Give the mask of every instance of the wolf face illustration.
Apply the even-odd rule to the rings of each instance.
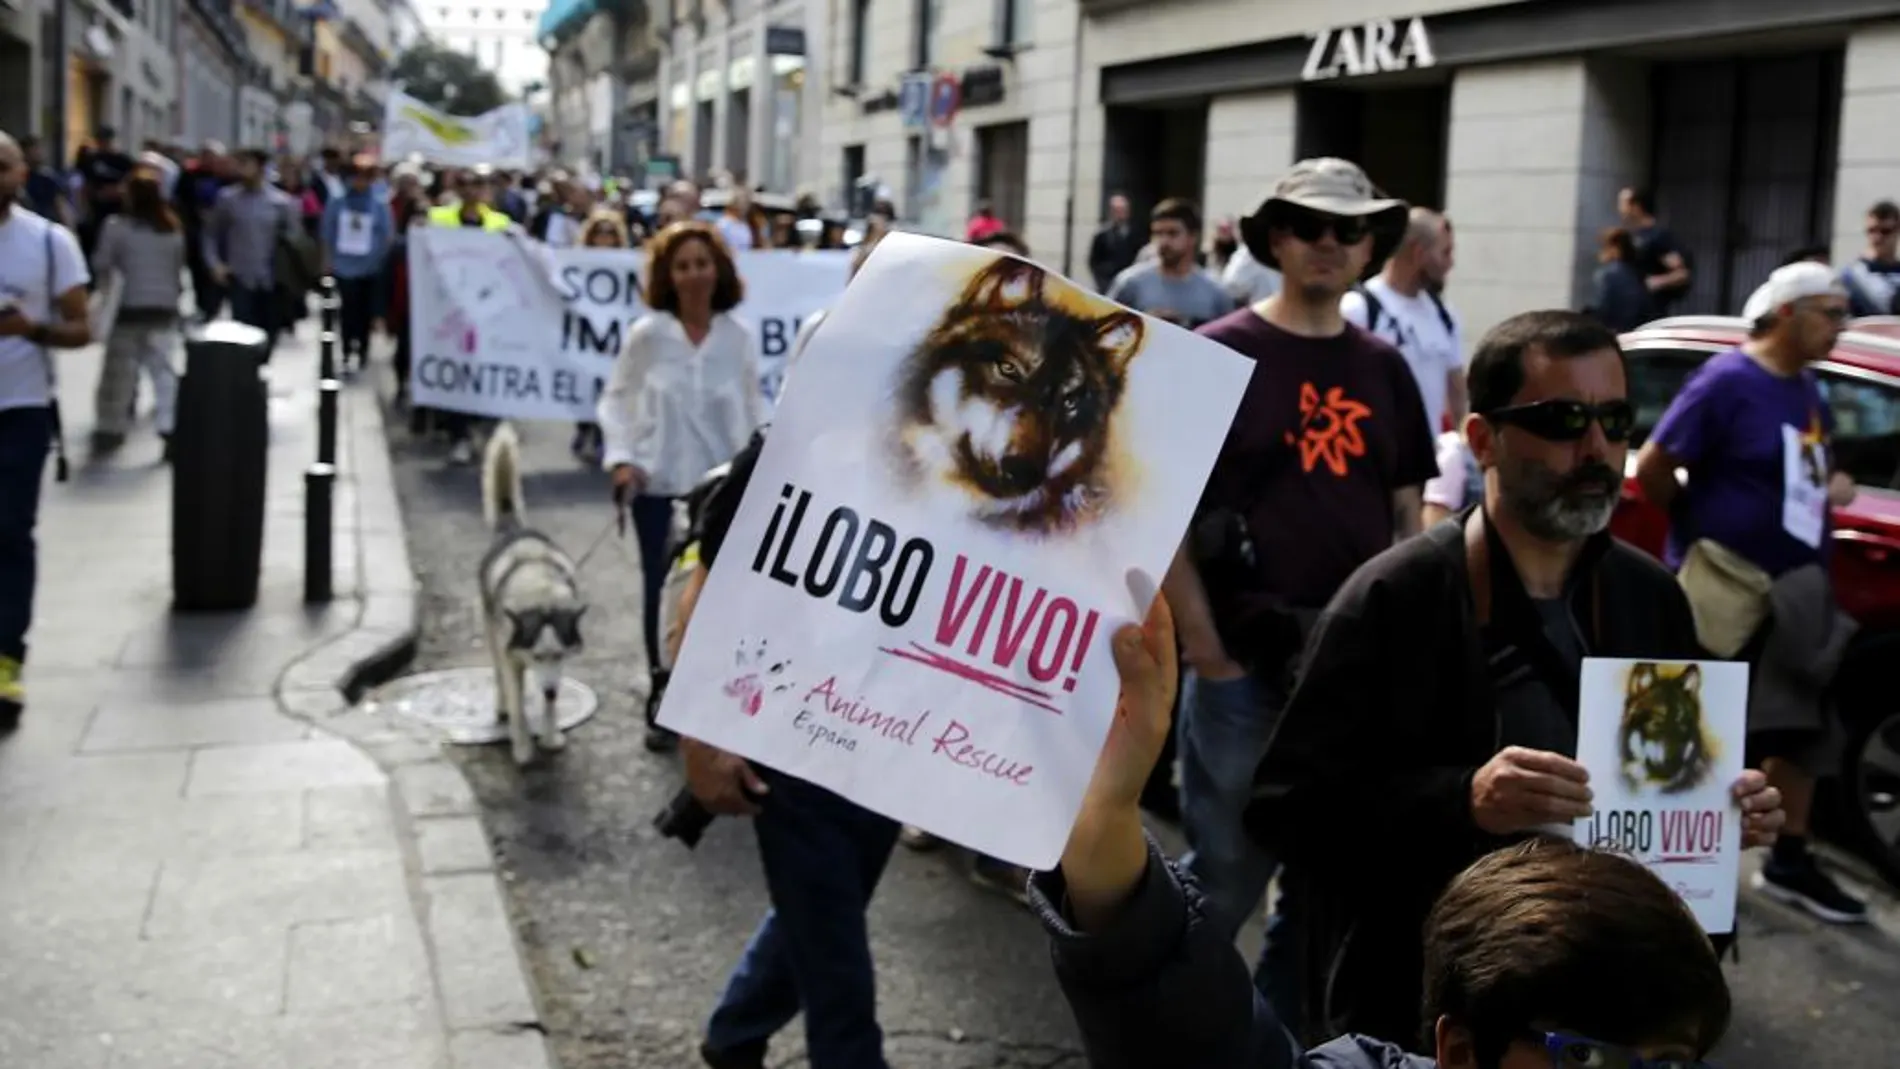
[[[1702,715],[1699,666],[1676,668],[1640,662],[1630,668],[1624,712],[1619,730],[1619,746],[1624,781],[1632,790],[1654,785],[1664,793],[1678,793],[1699,786],[1711,771],[1715,754]]]
[[[947,487],[966,497],[972,516],[991,527],[1041,535],[1067,532],[1099,516],[1112,502],[1111,425],[1124,391],[1128,366],[1143,346],[1144,324],[1136,313],[1115,310],[1095,317],[1053,300],[1045,271],[1029,263],[1004,257],[982,269],[899,370],[896,394],[900,469],[913,484],[928,489]]]

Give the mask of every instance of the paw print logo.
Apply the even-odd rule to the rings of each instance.
[[[725,694],[737,701],[740,711],[750,718],[759,713],[767,697],[790,691],[794,685],[788,674],[791,663],[790,658],[776,659],[771,658],[768,641],[761,639],[741,640],[734,654],[734,675],[722,688]]]

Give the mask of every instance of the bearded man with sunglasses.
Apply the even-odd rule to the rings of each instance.
[[[1199,332],[1254,360],[1255,369],[1164,591],[1178,620],[1186,665],[1179,744],[1183,826],[1192,852],[1185,862],[1206,890],[1210,923],[1230,940],[1261,901],[1278,865],[1247,831],[1242,821],[1254,773],[1285,702],[1295,661],[1318,612],[1358,566],[1420,528],[1423,484],[1438,474],[1433,439],[1415,377],[1396,348],[1342,318],[1339,301],[1355,284],[1375,275],[1403,237],[1408,207],[1384,196],[1357,165],[1339,158],[1316,158],[1297,162],[1256,212],[1241,222],[1241,236],[1256,258],[1283,273],[1279,293],[1202,326]],[[1300,903],[1282,894],[1256,979],[1263,993],[1283,1011],[1298,997],[1296,962],[1281,952],[1299,925]]]
[[[1487,332],[1469,365],[1466,437],[1484,473],[1483,502],[1382,554],[1355,572],[1321,615],[1296,689],[1260,766],[1247,827],[1287,859],[1306,910],[1300,956],[1305,995],[1298,1012],[1281,1015],[1309,1041],[1354,1031],[1418,1047],[1420,931],[1433,901],[1460,871],[1488,852],[1591,813],[1588,772],[1576,760],[1580,667],[1585,656],[1672,659],[1702,658],[1688,603],[1667,569],[1607,534],[1635,421],[1616,335],[1580,313],[1547,311],[1519,314]],[[1779,812],[1780,796],[1755,772],[1734,786],[1738,804],[1748,813]],[[1751,846],[1767,841],[1769,821],[1746,833]]]

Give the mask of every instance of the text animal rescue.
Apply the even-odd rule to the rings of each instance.
[[[1323,30],[1314,35],[1301,77],[1304,82],[1426,68],[1436,66],[1436,58],[1425,22],[1420,18],[1412,18],[1401,32],[1393,19],[1374,19],[1360,26],[1347,26]]]

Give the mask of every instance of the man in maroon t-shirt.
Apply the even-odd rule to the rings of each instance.
[[[1231,936],[1258,905],[1277,867],[1241,823],[1254,775],[1284,702],[1306,626],[1358,565],[1420,528],[1422,485],[1437,473],[1433,439],[1415,381],[1398,350],[1340,317],[1339,300],[1354,284],[1375,274],[1403,236],[1408,205],[1382,196],[1356,164],[1324,157],[1297,162],[1258,210],[1242,223],[1242,237],[1252,256],[1285,276],[1280,293],[1202,326],[1198,331],[1255,360],[1257,365],[1166,587],[1188,668],[1180,732],[1184,829],[1193,853],[1185,860],[1207,894],[1209,918]],[[1287,956],[1298,903],[1281,902],[1255,982],[1286,1020],[1297,1020],[1297,970]]]

